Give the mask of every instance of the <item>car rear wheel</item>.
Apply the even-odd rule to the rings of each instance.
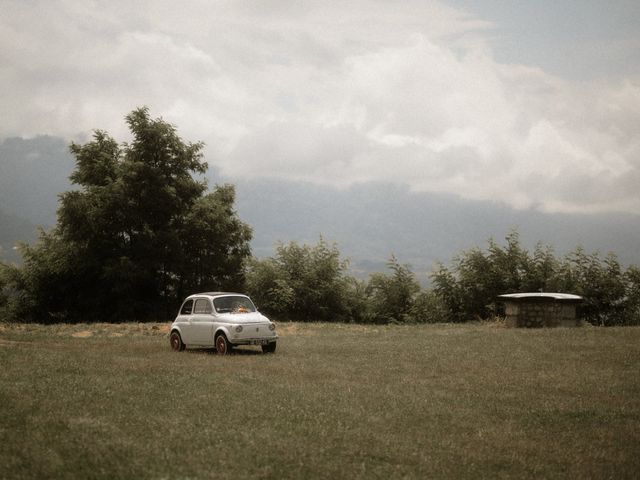
[[[267,353],[275,353],[276,349],[276,346],[277,342],[272,342],[270,343],[262,346],[262,352],[266,354]]]
[[[177,351],[183,351],[186,347],[184,343],[183,343],[180,335],[177,331],[173,331],[170,335],[170,343],[172,350]]]
[[[231,352],[231,346],[226,337],[222,332],[216,336],[215,341],[215,348],[217,353],[221,355],[225,355]]]

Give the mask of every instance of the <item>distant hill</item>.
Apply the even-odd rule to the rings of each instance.
[[[23,241],[29,243],[34,242],[37,238],[37,228],[30,222],[17,216],[8,214],[0,210],[0,260],[11,262],[18,262],[21,260],[18,252],[14,249],[17,241]]]
[[[74,162],[68,150],[68,141],[58,137],[39,136],[31,139],[9,138],[0,143],[0,206],[5,212],[17,215],[37,225],[51,226],[56,223],[57,196],[60,192],[70,189],[70,184],[68,178],[74,166]]]
[[[237,192],[237,208],[241,218],[252,226],[254,231],[253,250],[255,255],[262,257],[272,255],[276,241],[294,241],[315,243],[321,234],[329,242],[337,242],[343,255],[351,259],[353,272],[364,275],[385,269],[385,263],[393,252],[402,263],[410,263],[424,282],[435,261],[448,263],[455,254],[474,246],[485,246],[489,237],[501,240],[514,226],[520,233],[524,245],[531,249],[538,240],[554,246],[557,254],[563,254],[582,244],[588,251],[614,251],[625,264],[640,264],[640,215],[622,214],[579,215],[575,214],[547,214],[532,210],[515,210],[504,205],[488,202],[466,201],[452,195],[410,192],[405,186],[389,184],[364,184],[345,189],[267,179],[252,180],[220,178],[213,168],[209,175],[210,184],[226,182],[235,183]],[[35,225],[52,226],[56,221],[57,195],[71,188],[68,178],[74,165],[66,139],[44,136],[31,139],[6,139],[0,143],[0,209],[5,212],[0,218],[0,229],[5,250],[17,240],[35,240]]]
[[[252,181],[238,180],[236,184],[238,193],[237,207],[242,218],[254,227],[254,252],[258,255],[270,255],[274,241],[295,239],[306,242],[315,242],[321,234],[328,240],[337,242],[343,254],[351,258],[354,269],[365,273],[384,269],[386,261],[393,252],[400,261],[410,263],[418,274],[428,272],[436,261],[448,263],[455,254],[475,246],[484,247],[491,236],[499,241],[513,228],[517,228],[526,247],[533,248],[538,241],[552,245],[558,254],[564,254],[581,244],[589,251],[616,252],[623,263],[640,265],[640,216],[625,214],[588,215],[566,214],[548,214],[530,210],[515,210],[506,206],[487,202],[468,201],[449,195],[411,192],[402,186],[382,184],[366,184],[343,190],[307,184],[261,180]]]

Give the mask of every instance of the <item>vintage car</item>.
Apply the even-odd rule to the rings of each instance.
[[[218,292],[206,292],[192,295],[186,298],[182,305],[176,318],[172,324],[169,335],[171,348],[176,351],[181,351],[188,347],[214,347],[219,354],[228,354],[234,346],[245,345],[259,345],[264,353],[274,353],[276,349],[277,337],[275,324],[259,312],[249,297],[240,293]]]

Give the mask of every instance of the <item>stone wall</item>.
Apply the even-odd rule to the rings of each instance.
[[[544,299],[509,301],[505,301],[506,325],[512,327],[539,327],[578,326],[578,320],[576,317],[576,304],[549,299]]]

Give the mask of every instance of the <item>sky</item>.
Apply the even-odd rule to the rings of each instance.
[[[310,1],[281,0],[197,1],[78,1],[0,0],[0,138],[49,134],[71,139],[86,138],[93,129],[104,129],[120,141],[128,140],[124,116],[138,106],[148,106],[152,115],[173,123],[184,140],[206,142],[206,161],[226,178],[272,178],[345,188],[369,182],[393,182],[417,192],[438,192],[545,212],[640,212],[640,2],[623,0],[601,1],[398,0]]]

